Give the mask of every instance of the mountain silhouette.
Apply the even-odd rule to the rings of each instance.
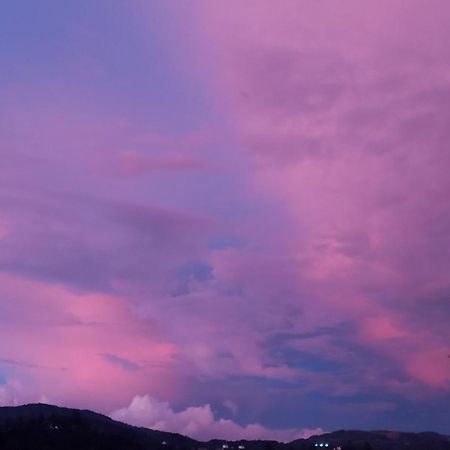
[[[65,408],[44,404],[32,404],[16,407],[0,407],[0,450],[7,450],[201,450],[221,450],[225,444],[229,450],[236,450],[243,447],[247,450],[288,450],[331,449],[339,447],[344,450],[450,450],[450,437],[431,432],[417,433],[407,433],[391,431],[359,431],[343,430],[286,443],[281,443],[274,441],[255,440],[249,441],[244,440],[238,441],[213,440],[201,442],[179,434],[166,432],[128,425],[91,411]]]

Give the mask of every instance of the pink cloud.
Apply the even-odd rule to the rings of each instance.
[[[416,352],[409,358],[407,358],[407,368],[410,374],[422,381],[422,382],[440,389],[448,389],[450,386],[450,371],[448,365],[448,361],[445,357],[448,353],[449,347],[443,347],[424,351],[420,353]]]
[[[124,418],[202,437],[213,431],[226,436],[276,436],[288,440],[299,432],[293,418],[301,417],[309,427],[382,424],[389,414],[403,427],[401,408],[413,401],[431,409],[448,397],[449,387],[449,206],[448,106],[450,97],[448,38],[449,9],[446,1],[342,0],[338,6],[322,1],[223,0],[179,8],[171,4],[154,15],[154,5],[146,2],[107,11],[114,20],[99,20],[60,28],[68,33],[55,39],[76,53],[59,57],[32,51],[24,44],[16,62],[26,75],[24,81],[2,83],[0,121],[0,384],[0,402],[13,404],[45,398],[55,403],[123,413]],[[125,32],[122,50],[112,49],[107,38],[116,26]],[[368,398],[368,419],[361,420],[360,397]],[[269,431],[269,425],[284,422],[288,430]],[[36,56],[34,69],[20,65]],[[178,410],[172,405],[201,405]]]
[[[312,298],[299,303],[303,316],[293,328],[303,332],[321,325],[334,326],[344,323],[354,323],[357,339],[395,364],[400,363],[404,374],[420,383],[447,390],[450,367],[430,356],[438,347],[441,357],[448,349],[448,334],[443,317],[437,330],[429,314],[435,307],[449,311],[441,302],[442,289],[433,287],[448,283],[449,211],[447,198],[450,187],[446,169],[450,163],[446,149],[448,110],[443,99],[449,96],[449,62],[445,52],[447,5],[437,0],[430,7],[419,0],[405,6],[403,2],[360,2],[349,0],[334,8],[322,2],[262,2],[204,3],[203,18],[215,40],[222,70],[221,85],[232,100],[243,148],[254,160],[253,182],[255,190],[283,205],[292,227],[289,235],[279,239],[289,243],[292,261],[298,272],[299,288]],[[299,341],[296,347],[315,352],[307,342]],[[428,361],[427,369],[418,371],[419,361]]]
[[[72,292],[60,286],[30,281],[23,278],[1,275],[1,296],[9,302],[2,305],[1,343],[0,350],[3,372],[6,377],[6,384],[2,386],[4,403],[36,401],[43,395],[55,403],[68,402],[74,405],[90,405],[93,409],[112,407],[131,395],[129,391],[139,385],[143,389],[152,389],[170,395],[162,380],[171,380],[171,393],[176,390],[176,379],[170,373],[170,367],[176,360],[179,349],[172,344],[163,341],[159,327],[149,321],[138,321],[126,300],[99,294],[84,294]],[[140,369],[135,371],[126,370],[123,364],[114,363],[114,358],[107,358],[107,354],[115,356],[115,360],[132,362]]]

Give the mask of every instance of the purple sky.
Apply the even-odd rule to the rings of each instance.
[[[0,5],[0,406],[40,401],[95,410],[127,422],[182,433],[197,438],[275,438],[281,440],[342,428],[450,431],[450,175],[450,3],[446,0],[183,0],[77,0],[14,0]]]

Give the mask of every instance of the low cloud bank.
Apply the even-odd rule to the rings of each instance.
[[[258,423],[242,426],[229,419],[216,418],[209,404],[201,406],[192,406],[180,411],[174,411],[168,402],[161,401],[153,398],[148,395],[134,397],[129,406],[117,410],[110,414],[112,418],[134,425],[171,432],[176,432],[199,440],[222,439],[231,440],[250,439],[268,439],[286,442],[301,438],[306,438],[310,436],[323,433],[322,428],[310,429],[269,429]]]

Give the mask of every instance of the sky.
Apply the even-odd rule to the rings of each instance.
[[[450,432],[450,148],[450,27],[450,3],[446,0],[76,0],[13,0],[0,3],[0,406],[40,402],[94,410],[128,423],[182,433],[198,439],[272,438],[284,441],[339,428]]]

